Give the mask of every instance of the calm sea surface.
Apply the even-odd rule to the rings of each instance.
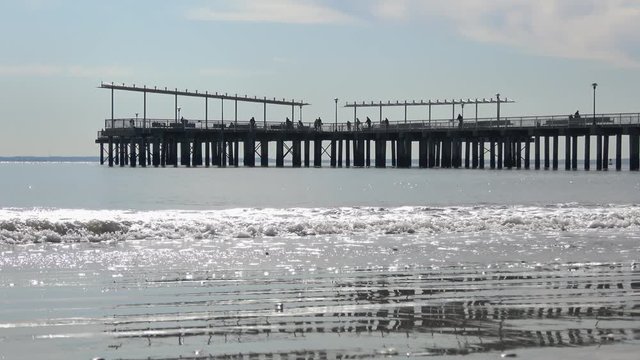
[[[110,168],[88,163],[0,163],[0,359],[44,358],[49,359],[306,359],[437,358],[494,359],[512,355],[527,359],[636,359],[640,336],[640,174],[628,172],[380,169]]]

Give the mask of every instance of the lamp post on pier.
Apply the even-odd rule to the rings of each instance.
[[[334,131],[337,131],[338,127],[337,123],[338,117],[338,98],[336,98],[334,99],[335,103],[335,124]]]
[[[593,91],[593,122],[595,126],[596,110],[596,89],[598,85],[596,82],[592,83]]]

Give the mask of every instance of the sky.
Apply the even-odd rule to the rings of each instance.
[[[345,102],[492,98],[498,93],[517,102],[501,106],[501,116],[549,115],[593,112],[593,82],[597,82],[596,109],[598,113],[640,112],[640,0],[217,0],[109,0],[8,0],[0,2],[0,122],[0,156],[48,156],[99,155],[95,137],[111,114],[110,91],[99,88],[101,82],[130,84],[301,100],[311,103],[303,111],[304,122],[320,117],[325,121],[334,121],[335,98],[339,98],[338,122],[353,118],[353,110],[342,107]],[[128,118],[144,112],[142,94],[116,92],[114,109],[116,118]],[[173,118],[174,104],[171,96],[149,95],[147,101],[148,118]],[[179,99],[182,115],[191,119],[205,118],[203,100]],[[261,106],[241,105],[239,119],[262,118]],[[268,108],[268,120],[280,121],[290,113],[290,109]],[[432,118],[451,118],[451,107],[434,108]],[[209,103],[209,119],[222,116],[219,102]],[[403,109],[384,111],[390,121],[404,119]],[[425,119],[425,109],[410,109],[408,119]],[[495,106],[480,106],[479,116],[495,116]],[[232,105],[225,106],[224,118],[234,117]],[[378,117],[376,108],[370,112],[373,119]],[[466,118],[472,110],[465,108]]]

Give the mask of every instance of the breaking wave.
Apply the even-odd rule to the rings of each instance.
[[[77,242],[97,242],[154,239],[186,239],[273,237],[293,237],[327,235],[363,235],[465,233],[507,233],[527,231],[593,231],[597,229],[634,229],[640,227],[640,207],[629,205],[592,206],[588,207],[572,204],[540,207],[518,206],[428,207],[408,207],[386,208],[372,207],[338,208],[240,209],[202,211],[139,211],[40,209],[0,209],[0,243],[7,244]]]

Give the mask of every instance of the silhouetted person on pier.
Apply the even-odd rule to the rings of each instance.
[[[366,120],[367,128],[371,128],[371,121],[369,117],[367,117]]]
[[[351,122],[348,120],[346,124],[347,126],[347,131],[351,131]]]
[[[575,120],[576,119],[580,119],[581,117],[581,116],[578,110],[577,110],[574,115]]]
[[[303,129],[304,127],[304,125],[302,121],[300,119],[298,122],[298,127],[299,129]]]
[[[314,129],[317,131],[322,130],[322,122],[320,117],[314,121]]]
[[[253,128],[251,129],[255,128],[255,120],[253,116],[249,121],[250,125],[250,128]]]
[[[293,125],[291,120],[287,117],[285,122],[285,126],[288,130],[289,129],[293,128]]]
[[[357,132],[360,128],[360,125],[361,123],[359,119],[360,118],[356,118],[355,123],[355,129]]]
[[[459,114],[457,118],[459,124],[458,124],[461,129],[463,125],[463,118],[461,114]]]
[[[384,120],[384,124],[387,129],[389,125],[389,121],[388,118],[385,118]]]

